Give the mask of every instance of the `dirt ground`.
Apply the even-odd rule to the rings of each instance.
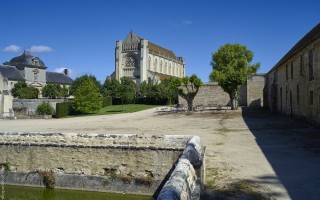
[[[241,109],[237,111],[226,110],[197,113],[190,115],[183,113],[164,114],[160,115],[155,111],[160,109],[156,108],[135,113],[58,119],[36,120],[0,120],[0,131],[5,132],[21,131],[44,132],[84,133],[147,134],[159,134],[163,135],[176,134],[199,135],[206,146],[206,191],[203,199],[291,199],[295,200],[308,199],[320,199],[320,129],[308,124],[279,115],[273,115],[264,110],[258,110]]]

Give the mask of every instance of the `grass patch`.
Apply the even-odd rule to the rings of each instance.
[[[137,104],[127,104],[123,105],[115,105],[107,106],[93,113],[85,113],[74,115],[67,116],[70,117],[88,116],[99,115],[103,115],[116,114],[127,113],[131,113],[140,111],[152,108],[157,107],[157,105],[153,105]]]

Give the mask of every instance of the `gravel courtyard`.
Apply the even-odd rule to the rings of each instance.
[[[206,193],[203,199],[291,199],[295,200],[306,199],[320,199],[320,130],[307,124],[283,116],[270,114],[264,110],[257,111],[244,109],[236,111],[226,110],[193,114],[177,113],[160,115],[155,112],[160,108],[155,108],[135,113],[58,119],[36,120],[0,120],[0,132],[7,132],[22,131],[46,132],[85,133],[148,134],[178,134],[199,135],[206,146]]]

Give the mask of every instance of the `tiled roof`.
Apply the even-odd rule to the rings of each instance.
[[[17,68],[13,66],[1,65],[0,66],[0,72],[2,76],[10,80],[24,80],[23,76],[21,74]]]
[[[174,53],[172,51],[162,47],[151,42],[148,42],[148,48],[153,51],[169,57],[175,59],[176,59],[176,57]]]
[[[174,53],[172,51],[162,47],[156,44],[149,41],[148,42],[148,46],[149,50],[151,50],[162,55],[164,55],[171,58],[176,59],[176,57]],[[124,42],[127,43],[139,43],[143,38],[140,37],[135,35],[135,33],[131,31],[126,38]]]
[[[66,75],[62,73],[52,72],[46,72],[46,83],[51,83],[62,84],[71,85],[73,81],[71,78]]]
[[[41,59],[30,54],[30,52],[25,50],[23,54],[19,56],[15,57],[10,60],[10,65],[13,65],[18,67],[19,68],[21,66],[26,66],[40,68],[46,69],[47,68],[44,63]],[[34,59],[37,59],[39,61],[38,65],[35,65],[34,63]]]
[[[320,37],[320,23],[318,23],[315,27],[304,36],[301,40],[297,42],[283,58],[269,71],[271,71],[286,62],[292,57],[299,52],[308,45]]]

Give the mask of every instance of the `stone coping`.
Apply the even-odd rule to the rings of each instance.
[[[85,133],[66,133],[44,132],[0,132],[0,145],[9,145],[32,146],[39,146],[83,148],[101,148],[134,149],[138,150],[142,149],[165,150],[183,150],[187,141],[193,136],[185,135],[168,135],[124,134],[107,134]]]

